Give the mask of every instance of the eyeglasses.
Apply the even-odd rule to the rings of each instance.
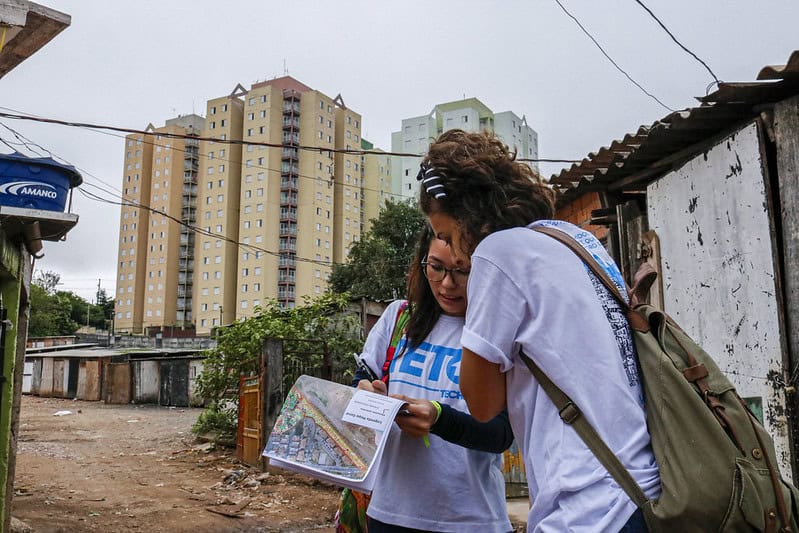
[[[442,282],[448,273],[452,281],[457,285],[462,285],[467,283],[470,272],[471,271],[458,268],[445,268],[442,264],[428,261],[422,261],[421,264],[426,277],[430,282]]]

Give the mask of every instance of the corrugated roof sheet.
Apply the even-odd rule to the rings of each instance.
[[[673,166],[685,160],[696,152],[698,143],[758,116],[761,105],[775,102],[799,94],[799,51],[793,51],[785,65],[768,66],[761,69],[756,82],[732,83],[721,83],[716,91],[698,99],[701,106],[673,112],[649,126],[642,126],[635,132],[627,134],[621,139],[612,141],[609,145],[589,154],[579,163],[574,164],[551,177],[550,182],[560,193],[559,203],[565,203],[586,192],[599,191],[624,191],[639,190],[647,183]]]

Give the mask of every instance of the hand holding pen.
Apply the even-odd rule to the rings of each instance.
[[[390,395],[406,402],[396,416],[395,421],[401,430],[412,436],[422,438],[425,444],[429,448],[429,432],[431,427],[437,421],[440,411],[432,402],[425,400],[410,398],[403,395]],[[358,388],[379,394],[387,395],[387,385],[380,380],[369,381],[364,379],[358,383]]]

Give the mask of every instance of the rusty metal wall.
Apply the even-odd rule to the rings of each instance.
[[[775,443],[782,474],[790,480],[792,473],[784,384],[784,365],[787,357],[782,319],[782,301],[776,274],[777,249],[773,241],[774,229],[765,163],[761,154],[761,142],[757,124],[753,122],[723,139],[703,153],[649,185],[647,190],[649,225],[660,237],[661,267],[665,310],[691,336],[711,354],[739,392],[761,416]]]
[[[60,397],[64,397],[66,389],[65,384],[67,379],[66,368],[66,360],[56,359],[51,363],[53,364],[52,377],[52,396]]]
[[[106,403],[115,404],[126,404],[131,402],[131,372],[129,363],[111,363],[105,366],[105,371],[103,393],[103,398]]]
[[[53,396],[53,358],[44,358],[40,361],[42,362],[40,384],[38,391],[39,396]]]
[[[77,398],[83,400],[96,401],[100,400],[101,386],[101,375],[100,368],[101,364],[99,360],[87,360],[80,363]]]

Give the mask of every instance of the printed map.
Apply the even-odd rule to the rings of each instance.
[[[382,432],[363,426],[342,421],[342,417],[356,390],[352,387],[302,375],[290,390],[262,455],[276,458],[286,462],[298,464],[329,475],[354,480],[364,480],[376,455]]]

